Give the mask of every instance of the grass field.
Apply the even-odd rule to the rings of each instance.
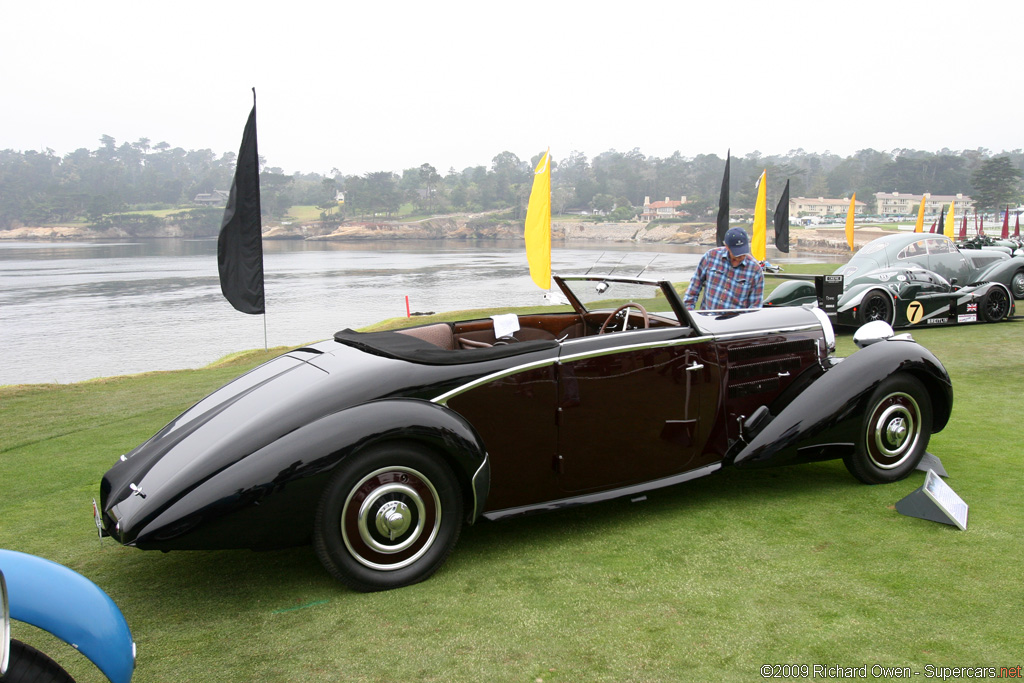
[[[312,205],[292,205],[287,212],[284,220],[296,222],[307,222],[320,220],[321,214],[324,210]]]
[[[1024,598],[1024,520],[1020,490],[1020,385],[1024,372],[1024,323],[914,330],[914,337],[944,361],[955,383],[954,417],[929,446],[950,473],[948,482],[971,507],[968,531],[899,515],[892,506],[924,481],[922,472],[894,485],[859,485],[838,461],[761,471],[732,471],[652,493],[639,504],[622,500],[522,519],[467,527],[449,561],[425,583],[385,593],[357,594],[330,579],[307,546],[285,551],[144,552],[96,539],[90,505],[105,469],[198,398],[278,351],[243,354],[198,371],[166,372],[74,384],[0,387],[0,547],[34,553],[70,566],[96,582],[121,606],[138,644],[137,681],[682,681],[757,680],[765,663],[854,667],[908,667],[927,678],[929,667],[1018,666],[1024,650],[1019,618]],[[72,648],[17,622],[13,634],[55,655],[79,681],[101,681],[98,671]],[[839,356],[855,352],[849,335],[839,335]]]

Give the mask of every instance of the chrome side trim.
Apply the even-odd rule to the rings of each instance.
[[[718,340],[723,340],[760,334],[781,334],[794,332],[813,331],[822,329],[815,323],[801,325],[783,328],[769,328],[718,335],[714,338]]]
[[[811,323],[783,328],[769,328],[744,331],[720,335],[703,335],[699,336],[622,345],[550,358],[504,369],[478,378],[435,397],[431,401],[436,404],[445,405],[450,398],[475,388],[506,377],[549,365],[560,364],[617,353],[656,348],[662,348],[738,338],[761,334],[781,334],[795,332],[820,330],[819,324]],[[564,351],[570,344],[593,340],[597,337],[585,337],[564,342],[562,346]],[[616,336],[643,333],[644,331],[616,333]]]
[[[508,368],[483,376],[459,386],[432,399],[431,402],[442,405],[447,405],[447,401],[451,398],[464,392],[482,385],[516,374],[530,370],[556,364],[558,358],[548,358],[546,359]]]
[[[704,336],[674,339],[612,347],[585,352],[560,356],[558,360],[559,364],[595,357],[617,353],[648,349],[686,345],[710,341],[716,338],[709,335]]]
[[[483,517],[489,520],[505,519],[532,513],[567,508],[617,498],[666,487],[705,476],[721,469],[723,463],[719,462],[700,468],[679,474],[652,481],[625,487],[552,501],[488,512],[483,513]]]
[[[473,511],[470,519],[475,521],[479,515],[481,502],[478,497],[477,492],[477,480],[488,465],[489,463],[489,454],[486,453],[478,469],[474,474],[471,480],[471,487],[473,494]]]

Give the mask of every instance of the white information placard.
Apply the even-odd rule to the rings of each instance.
[[[923,488],[926,495],[962,530],[966,530],[968,513],[968,506],[940,477],[934,470],[929,470],[926,475],[926,479]]]
[[[968,505],[940,477],[934,470],[928,469],[923,485],[896,503],[896,510],[902,514],[958,527],[961,531],[967,529]]]
[[[518,315],[514,313],[508,314],[492,315],[495,339],[499,339],[503,337],[511,336],[515,332],[519,331],[520,327],[518,319]]]

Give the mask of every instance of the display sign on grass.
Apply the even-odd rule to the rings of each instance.
[[[962,530],[967,529],[968,506],[934,470],[929,469],[926,474],[925,482],[922,486],[896,503],[896,508],[901,514],[955,526]]]

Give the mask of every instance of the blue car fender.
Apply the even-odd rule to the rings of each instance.
[[[87,578],[64,566],[36,556],[9,550],[0,550],[0,569],[6,583],[11,618],[45,630],[72,646],[93,662],[112,683],[129,683],[135,667],[135,646],[127,623],[118,607],[106,593]]]

